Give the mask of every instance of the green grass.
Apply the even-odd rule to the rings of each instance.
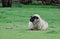
[[[0,8],[0,39],[60,39],[60,7],[56,6],[57,7],[51,6],[46,6],[32,5],[24,5],[21,7],[17,7],[17,8],[13,6],[12,8]],[[33,30],[34,31],[28,30],[27,29],[30,16],[34,15],[32,14],[39,14],[42,18],[43,19],[49,23],[49,27],[47,31]]]

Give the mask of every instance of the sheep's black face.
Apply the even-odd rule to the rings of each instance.
[[[34,22],[35,19],[38,19],[38,17],[34,16],[30,18],[30,22]]]

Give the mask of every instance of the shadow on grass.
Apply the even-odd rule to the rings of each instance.
[[[51,30],[46,32],[48,34],[55,34],[59,33],[55,30]]]

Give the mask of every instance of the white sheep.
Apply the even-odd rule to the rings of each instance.
[[[30,18],[30,20],[28,25],[28,29],[35,30],[33,29],[43,30],[47,30],[48,28],[48,23],[43,20],[38,14],[36,14],[34,15]]]

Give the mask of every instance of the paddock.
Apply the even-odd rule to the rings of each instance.
[[[15,5],[11,8],[0,8],[0,39],[59,39],[60,37],[60,7],[56,6],[47,6],[33,5],[22,5],[22,7],[16,6],[18,4]],[[49,29],[46,31],[35,30],[31,31],[32,30],[27,30],[29,20],[30,16],[34,15],[32,14],[37,14],[41,15],[42,19],[43,19],[49,23]],[[17,7],[17,8],[16,9],[16,7]]]

